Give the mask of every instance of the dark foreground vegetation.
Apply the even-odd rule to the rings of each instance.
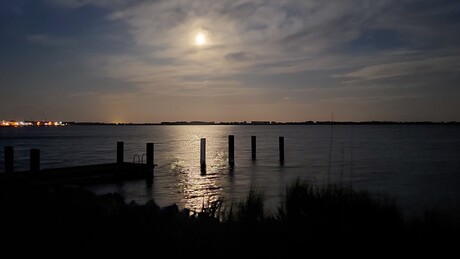
[[[186,209],[180,210],[176,205],[160,208],[153,200],[143,205],[128,203],[118,194],[96,195],[78,188],[15,188],[1,190],[0,205],[1,253],[3,258],[22,258],[26,256],[36,258],[86,258],[90,257],[119,258],[138,258],[142,256],[148,258],[249,258],[332,258],[459,258],[459,232],[447,218],[434,211],[428,212],[422,217],[414,219],[405,219],[399,209],[390,201],[372,199],[368,193],[337,187],[314,188],[306,183],[297,182],[289,186],[277,213],[268,215],[264,210],[263,195],[251,188],[246,199],[237,204],[227,204],[220,200],[204,205],[202,211],[193,213]]]

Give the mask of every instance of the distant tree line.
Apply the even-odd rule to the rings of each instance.
[[[103,125],[460,125],[460,122],[454,121],[442,121],[438,122],[430,121],[311,121],[289,122],[265,121],[249,121],[251,122],[243,121],[222,122],[206,121],[171,121],[173,122],[165,121],[167,122],[155,123],[116,123],[94,122],[65,122],[66,125],[77,125],[90,126],[94,125],[98,126]]]

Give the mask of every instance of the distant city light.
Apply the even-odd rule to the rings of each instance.
[[[54,126],[52,127],[66,126],[67,124],[60,121],[56,122],[46,121],[18,121],[2,120],[0,126],[3,127],[17,127],[36,126]]]

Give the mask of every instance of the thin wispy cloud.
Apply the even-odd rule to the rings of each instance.
[[[342,77],[356,79],[356,81],[351,81],[350,84],[362,80],[372,80],[396,77],[401,77],[413,75],[425,75],[435,73],[439,73],[460,72],[460,54],[456,53],[454,56],[440,57],[423,59],[412,61],[397,62],[367,66],[356,71],[339,76],[337,77]]]
[[[26,37],[26,40],[30,42],[39,44],[43,45],[54,46],[65,46],[74,43],[73,39],[67,38],[54,36],[44,33],[46,34],[37,34],[31,35]]]
[[[415,18],[401,8],[402,1],[327,1],[254,1],[160,1],[143,3],[114,12],[110,17],[130,24],[130,31],[136,45],[150,52],[142,56],[141,60],[169,59],[177,69],[173,74],[166,73],[160,68],[156,70],[163,75],[180,79],[182,72],[185,77],[192,75],[205,77],[209,76],[245,73],[267,74],[302,72],[308,70],[324,70],[345,67],[347,60],[360,59],[359,49],[356,57],[348,54],[347,45],[352,45],[371,30],[394,30],[394,23],[388,18],[394,18],[396,14],[409,14],[408,19],[412,25],[420,29],[398,37],[409,38],[420,33],[425,23],[422,19],[418,25]],[[208,31],[211,39],[210,46],[198,50],[192,44],[194,31],[201,29]],[[369,70],[380,70],[383,78],[387,65],[375,65],[360,69],[365,72]],[[413,61],[402,61],[402,66],[408,62],[404,74],[417,73],[417,68],[410,69]],[[373,57],[386,54],[375,49]],[[343,75],[348,77],[361,75],[356,72]],[[395,48],[411,48],[411,45],[402,45]],[[395,72],[389,71],[388,76],[394,76]],[[401,71],[404,67],[394,68]]]

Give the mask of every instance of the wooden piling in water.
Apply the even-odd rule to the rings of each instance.
[[[251,136],[251,154],[252,160],[256,160],[256,136]]]
[[[154,168],[154,143],[146,143],[146,162],[148,167],[150,168]]]
[[[285,158],[284,153],[284,137],[279,137],[279,160],[281,165],[284,165]]]
[[[13,173],[14,171],[14,151],[12,146],[5,146],[4,149],[4,157],[5,173]]]
[[[201,170],[203,173],[206,169],[206,138],[201,138],[200,143],[200,164]]]
[[[40,150],[38,149],[31,149],[30,152],[30,172],[39,172],[40,170]]]
[[[234,167],[235,162],[234,159],[234,135],[229,135],[228,138],[228,149],[229,163],[230,167]]]
[[[117,163],[119,163],[119,164],[124,162],[124,142],[120,141],[118,142],[117,143]]]

